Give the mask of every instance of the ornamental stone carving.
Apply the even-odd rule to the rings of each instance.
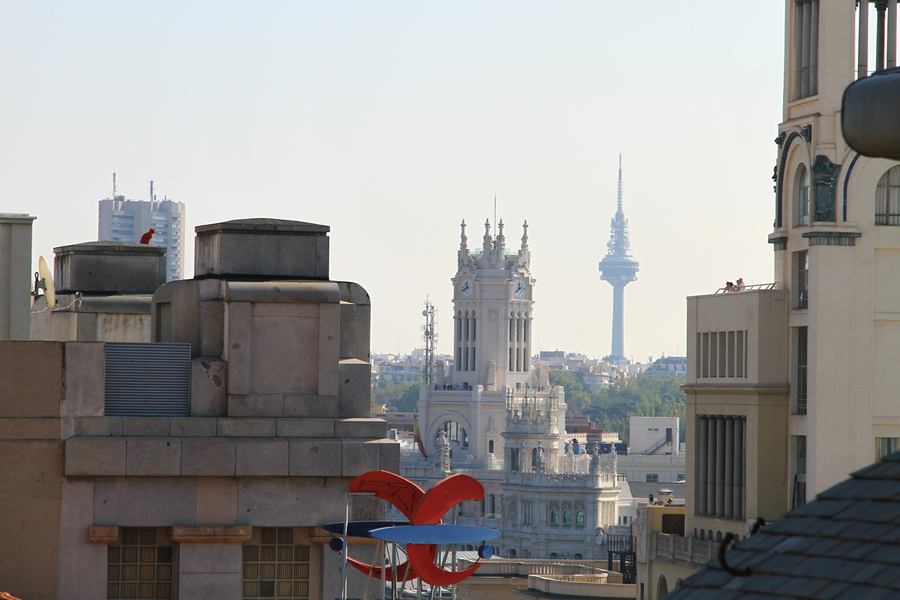
[[[510,499],[508,502],[506,516],[507,520],[511,523],[518,523],[518,504],[516,499]]]

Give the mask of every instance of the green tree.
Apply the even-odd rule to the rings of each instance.
[[[419,399],[419,392],[422,381],[395,384],[390,382],[385,379],[380,379],[372,389],[372,402],[375,404],[386,404],[387,410],[401,412],[415,412],[417,409],[417,403]]]
[[[628,439],[630,435],[629,426],[629,416],[673,416],[677,410],[678,417],[683,417],[685,413],[685,395],[680,386],[685,383],[684,378],[676,377],[657,378],[651,375],[642,374],[626,378],[610,388],[589,392],[585,390],[579,374],[565,371],[550,371],[550,385],[560,385],[565,388],[567,404],[577,406],[581,412],[589,416],[596,427],[609,431],[616,431],[622,439]],[[684,440],[684,418],[680,422],[680,437]]]

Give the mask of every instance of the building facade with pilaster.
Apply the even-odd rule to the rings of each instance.
[[[688,356],[686,392],[687,483],[684,531],[679,534],[650,533],[652,569],[644,569],[638,559],[639,598],[654,599],[673,585],[677,560],[658,551],[664,544],[718,543],[727,532],[745,538],[757,517],[773,521],[895,449],[900,439],[900,407],[895,400],[900,378],[894,358],[900,350],[900,165],[895,161],[864,157],[847,146],[840,129],[843,90],[855,80],[897,64],[897,1],[785,0],[783,117],[776,134],[774,228],[768,239],[774,252],[774,282],[737,291],[688,298]]]

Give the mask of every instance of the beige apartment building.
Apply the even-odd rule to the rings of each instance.
[[[340,595],[340,555],[330,550],[321,525],[344,520],[348,483],[371,469],[399,470],[399,444],[386,438],[386,422],[370,418],[369,297],[359,284],[329,280],[329,227],[293,221],[247,219],[197,227],[196,279],[175,281],[159,286],[149,299],[150,342],[79,341],[82,327],[63,340],[0,341],[0,540],[0,590],[28,600],[120,598],[242,599],[257,598],[334,598]],[[72,288],[97,290],[97,265],[122,261],[146,276],[150,288],[166,279],[159,251],[129,252],[134,245],[125,243],[119,256],[106,255],[108,244],[65,248],[64,272]],[[369,521],[384,517],[384,504],[371,498],[356,498],[350,518]],[[147,302],[145,289],[138,286],[138,294],[110,294],[110,305],[95,314],[120,315],[112,305]],[[359,596],[366,577],[354,571],[349,596]],[[364,560],[374,547],[354,545],[351,555]],[[119,319],[119,334],[132,335]],[[143,319],[131,325],[143,332]]]
[[[856,79],[896,65],[897,1],[785,0],[784,121],[778,126],[774,230],[767,238],[774,251],[774,283],[688,298],[687,423],[687,481],[684,532],[648,531],[646,564],[638,557],[638,599],[655,599],[685,575],[684,566],[697,570],[685,548],[703,541],[717,543],[729,531],[744,539],[757,517],[772,521],[896,448],[900,433],[900,404],[896,401],[900,378],[895,359],[900,349],[900,167],[897,162],[864,157],[848,147],[841,134],[841,105],[844,88]]]

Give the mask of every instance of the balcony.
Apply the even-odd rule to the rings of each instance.
[[[706,565],[718,552],[719,542],[675,535],[665,534],[658,532],[652,532],[653,556],[661,559],[687,562],[699,566]]]

